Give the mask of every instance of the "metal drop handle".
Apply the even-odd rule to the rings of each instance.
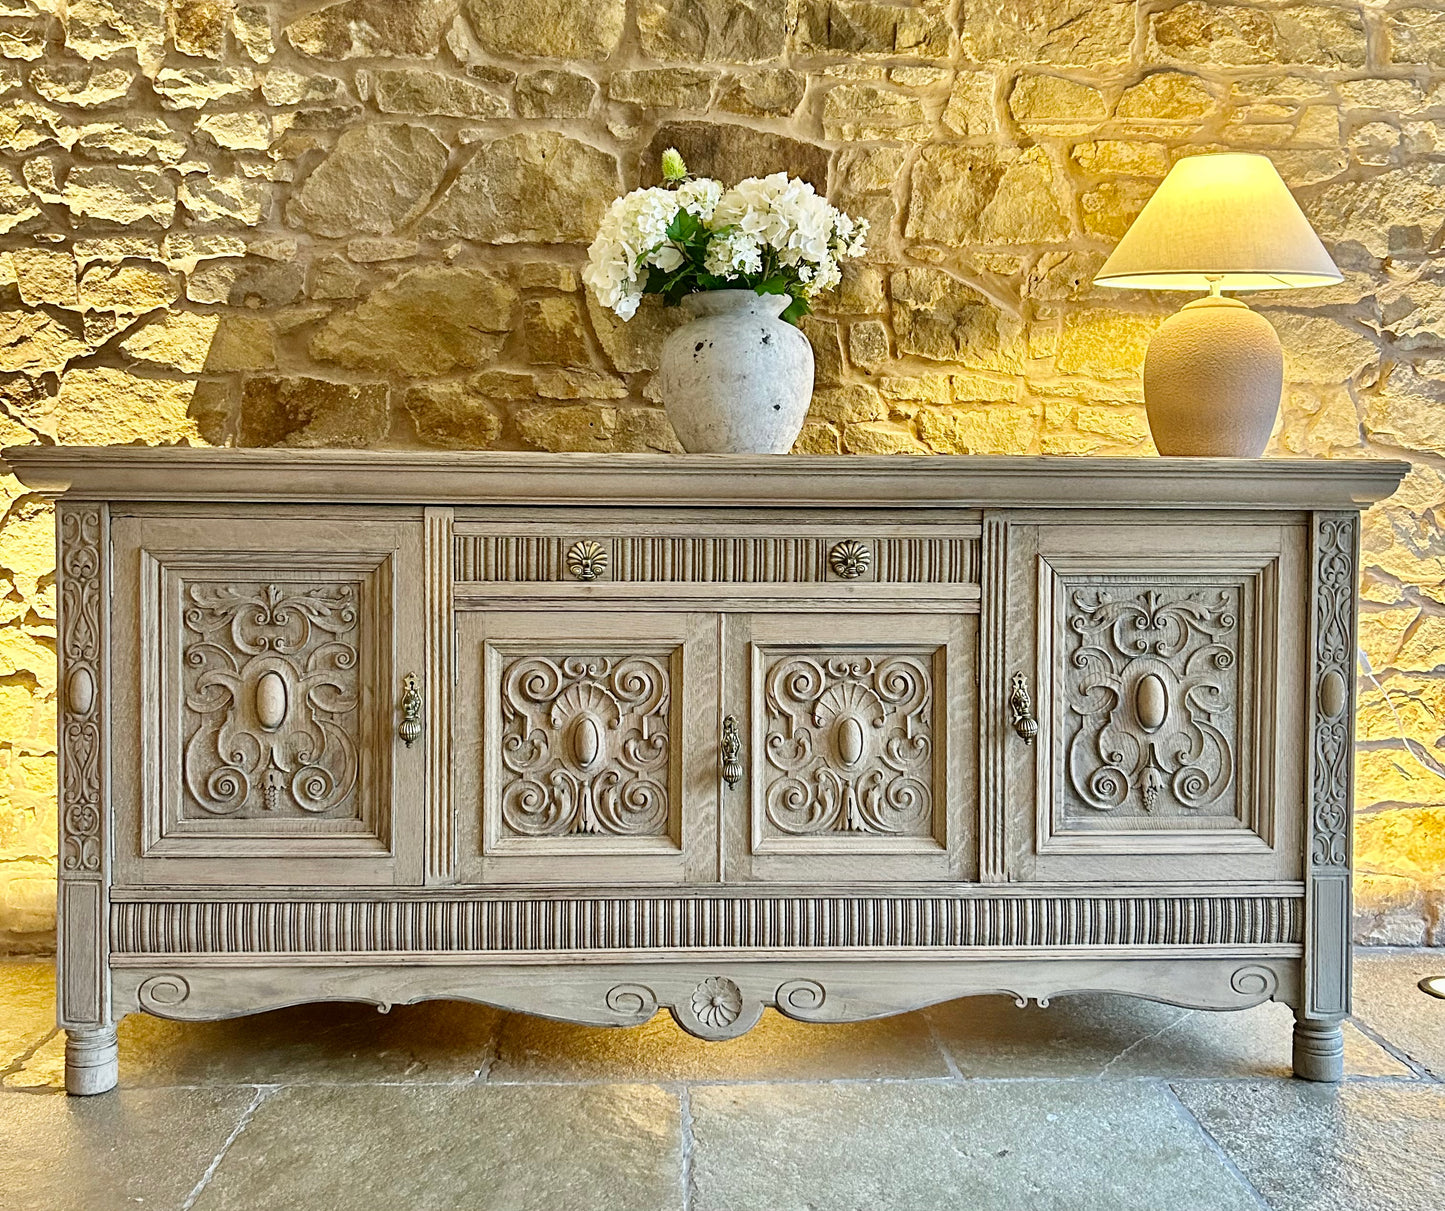
[[[401,702],[401,712],[402,718],[398,728],[398,734],[408,749],[421,736],[423,729],[422,717],[423,703],[417,676],[409,672],[403,679],[403,694]]]
[[[1014,729],[1026,744],[1032,744],[1038,733],[1039,727],[1033,715],[1033,707],[1026,679],[1023,673],[1017,672],[1012,677],[1009,701],[1010,721]]]
[[[721,774],[729,788],[734,788],[743,777],[743,769],[741,763],[741,741],[736,718],[732,715],[728,715],[723,722],[720,750]]]

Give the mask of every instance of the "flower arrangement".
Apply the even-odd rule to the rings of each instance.
[[[680,153],[670,148],[662,157],[664,186],[634,190],[611,205],[590,248],[584,280],[600,302],[625,320],[632,318],[644,294],[660,294],[670,306],[699,291],[751,288],[760,294],[790,295],[792,300],[781,316],[792,323],[810,310],[810,299],[840,281],[840,261],[864,254],[868,223],[837,210],[808,183],[780,173],[746,179],[729,189],[713,178],[690,178]]]

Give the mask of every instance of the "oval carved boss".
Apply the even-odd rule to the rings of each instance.
[[[82,718],[89,716],[95,704],[95,680],[90,670],[82,666],[74,669],[68,677],[66,689],[66,699],[70,711]]]
[[[1344,677],[1337,669],[1330,669],[1322,678],[1319,687],[1319,708],[1322,714],[1328,718],[1335,718],[1344,711],[1347,698],[1347,689]]]
[[[574,760],[583,771],[590,770],[597,762],[602,752],[603,742],[601,727],[597,720],[591,715],[582,715],[577,719],[572,728],[571,743]]]
[[[856,766],[862,760],[865,750],[865,739],[862,725],[854,715],[844,715],[839,718],[835,727],[834,739],[839,760],[847,767]]]
[[[277,730],[285,720],[288,705],[286,684],[280,674],[273,669],[262,674],[255,686],[255,709],[257,721],[263,729],[269,732]]]
[[[1140,678],[1135,688],[1135,712],[1141,726],[1147,733],[1156,731],[1164,724],[1169,708],[1168,691],[1161,677],[1155,673],[1148,673]]]

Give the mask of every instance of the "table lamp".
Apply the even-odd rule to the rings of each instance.
[[[1283,356],[1280,341],[1269,322],[1236,299],[1222,297],[1221,291],[1273,290],[1334,284],[1343,278],[1269,159],[1260,154],[1224,153],[1186,157],[1175,164],[1093,280],[1102,287],[1209,292],[1207,297],[1190,302],[1161,325],[1148,346],[1143,373],[1145,405],[1155,445],[1161,455],[1259,457],[1267,444],[1275,421],[1283,387]]]

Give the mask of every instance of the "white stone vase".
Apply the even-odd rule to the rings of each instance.
[[[672,333],[663,344],[658,382],[666,413],[683,448],[690,453],[788,454],[802,427],[811,400],[815,362],[809,341],[796,327],[779,318],[791,300],[788,295],[760,295],[748,288],[699,292],[685,298],[681,304],[694,318]]]

